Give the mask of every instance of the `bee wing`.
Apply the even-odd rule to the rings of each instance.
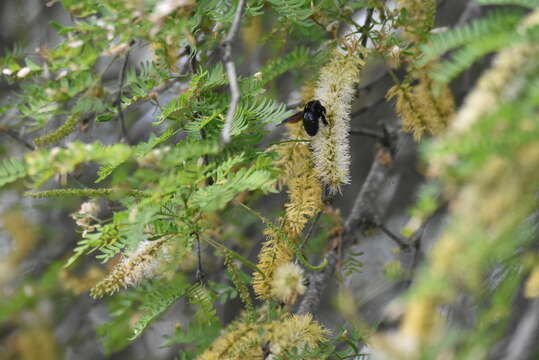
[[[283,120],[278,126],[280,126],[286,123],[296,123],[303,119],[303,116],[304,112],[302,111],[299,112]]]

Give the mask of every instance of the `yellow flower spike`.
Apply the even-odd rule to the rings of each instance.
[[[282,321],[276,322],[270,325],[274,325],[274,330],[271,334],[270,341],[270,350],[272,355],[283,356],[286,358],[286,354],[294,348],[299,351],[298,355],[302,355],[305,348],[309,351],[315,350],[320,341],[324,341],[329,332],[312,319],[312,314],[299,315],[295,314]]]
[[[297,355],[307,355],[303,350],[311,351],[316,350],[319,343],[325,340],[328,332],[314,320],[310,314],[302,315],[287,315],[283,314],[277,319],[267,323],[262,320],[254,322],[248,322],[244,313],[226,328],[222,334],[204,353],[199,356],[196,360],[211,360],[262,359],[266,356],[271,355],[268,359],[275,357],[286,358],[294,349]],[[269,350],[269,354],[264,352]]]
[[[268,239],[262,246],[262,248],[259,254],[259,260],[257,266],[264,274],[264,276],[258,272],[253,273],[253,280],[252,282],[254,291],[258,298],[263,299],[267,299],[271,297],[271,283],[275,270],[282,264],[290,262],[293,260],[293,249],[282,236],[275,229],[267,228],[265,232]]]
[[[163,248],[168,238],[162,238],[155,241],[142,241],[136,251],[128,256],[124,256],[123,260],[116,266],[108,276],[91,289],[91,296],[95,298],[102,298],[106,293],[110,295],[124,288],[138,284],[143,280],[154,276],[158,270],[161,264],[158,257],[158,253],[164,250]]]

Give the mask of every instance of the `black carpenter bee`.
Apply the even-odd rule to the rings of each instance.
[[[306,132],[309,136],[315,136],[319,129],[319,120],[321,119],[324,125],[327,126],[328,124],[326,117],[326,111],[325,107],[321,104],[319,100],[314,100],[309,102],[305,105],[304,110],[297,113],[286,119],[282,121],[280,125],[286,123],[295,123],[303,119],[303,125]]]

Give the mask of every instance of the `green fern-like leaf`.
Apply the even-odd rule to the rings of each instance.
[[[161,136],[156,136],[153,134],[151,134],[149,140],[146,142],[141,143],[132,148],[133,151],[121,154],[124,156],[118,156],[107,160],[107,163],[99,168],[98,173],[98,177],[95,181],[96,184],[104,180],[111,175],[114,170],[122,164],[134,157],[136,158],[140,158],[148,154],[153,148],[166,141],[175,134],[178,132],[169,127]]]
[[[18,159],[10,158],[11,159],[6,159],[0,162],[0,187],[15,181],[26,176],[27,172],[26,166],[24,162]]]
[[[270,3],[280,16],[297,24],[303,26],[310,26],[314,24],[306,20],[313,14],[313,9],[309,6],[310,2],[309,0],[269,0]]]
[[[233,19],[235,10],[235,6],[225,6],[227,7],[222,6],[222,2],[218,0],[211,0],[206,2],[202,8],[203,15],[208,17],[213,22],[219,22],[227,24],[231,23]]]
[[[97,249],[102,248],[115,244],[118,239],[118,231],[117,227],[113,224],[107,224],[104,226],[99,228],[96,232],[84,234],[82,239],[77,243],[77,247],[74,249],[74,253],[68,260],[64,266],[66,268],[70,266],[76,262],[82,255],[91,253]]]
[[[122,158],[131,153],[131,148],[124,144],[116,144],[108,146],[104,146],[99,142],[86,144],[79,142],[68,143],[67,148],[46,149],[26,154],[26,161],[28,165],[28,173],[34,182],[33,187],[37,188],[47,181],[53,176],[59,174],[67,174],[74,170],[79,164],[94,161],[103,164],[109,163],[111,159]]]
[[[432,73],[432,78],[440,84],[446,84],[468,68],[476,61],[489,53],[495,52],[508,46],[524,43],[528,43],[533,44],[539,40],[539,27],[536,26],[522,31],[518,31],[501,33],[481,39],[475,40],[467,44],[453,54],[452,58],[436,65]]]
[[[223,64],[218,64],[212,68],[204,74],[205,76],[203,85],[205,90],[209,90],[228,84],[228,78],[225,72]]]
[[[225,264],[229,273],[229,277],[236,288],[244,305],[248,312],[249,312],[253,315],[254,308],[252,300],[247,286],[240,276],[240,271],[234,263],[233,258],[229,255],[225,253]]]
[[[494,52],[510,43],[514,37],[506,33],[501,33],[496,36],[473,41],[463,47],[455,52],[450,60],[444,61],[436,65],[435,69],[432,73],[432,78],[441,84],[447,84],[461,73],[466,70],[475,62],[489,53]]]
[[[501,34],[506,34],[513,31],[516,25],[522,18],[523,13],[519,11],[494,11],[483,18],[440,34],[435,35],[431,37],[429,43],[420,47],[424,56],[420,59],[420,65],[423,65],[451,50],[459,47],[474,41],[480,41],[497,37]]]
[[[111,236],[102,232],[102,243],[98,248],[100,253],[95,257],[103,263],[105,263],[123,251],[129,252],[135,250],[140,242],[148,238],[147,234],[143,229],[155,220],[158,210],[158,206],[150,203],[146,206],[139,206],[135,214],[130,214],[127,212],[115,212],[113,220],[114,227],[119,231]],[[129,219],[130,215],[135,217]]]
[[[158,68],[154,62],[142,62],[138,72],[134,68],[127,72],[124,87],[124,93],[129,93],[129,96],[125,96],[121,99],[123,108],[131,105],[137,101],[147,98],[150,92],[159,84],[161,79],[167,77],[162,70]]]
[[[343,273],[347,276],[349,276],[353,274],[354,273],[360,272],[362,267],[363,267],[363,263],[358,259],[365,253],[358,251],[351,251],[344,263],[343,269]]]
[[[81,113],[91,112],[100,113],[106,110],[106,107],[102,100],[98,98],[89,96],[84,96],[79,99],[77,103],[72,110],[73,112],[77,113]]]
[[[266,97],[262,97],[256,100],[252,99],[247,99],[241,102],[236,111],[234,118],[234,122],[231,131],[232,135],[238,135],[248,128],[250,122],[255,121],[258,123],[266,123],[270,122],[274,123],[278,123],[292,114],[292,111],[287,110],[285,105]]]
[[[217,142],[213,140],[202,141],[200,140],[193,140],[189,139],[180,143],[170,151],[165,161],[169,162],[172,164],[180,164],[185,161],[202,156],[207,155],[211,155],[219,153],[219,146]]]
[[[132,340],[138,337],[148,325],[167,310],[177,299],[186,294],[189,289],[189,285],[183,276],[177,275],[173,282],[162,281],[156,282],[154,286],[150,287],[144,296],[144,302],[140,309],[143,313],[139,320],[134,324],[133,334],[129,340]]]
[[[313,61],[313,57],[307,48],[302,47],[298,47],[286,55],[271,61],[264,65],[258,72],[261,76],[258,78],[245,78],[240,84],[240,88],[242,92],[249,93],[249,89],[257,86],[259,87],[264,85],[287,72],[295,68],[300,68]]]
[[[187,291],[187,295],[191,304],[194,304],[200,306],[194,316],[195,320],[201,323],[210,323],[218,321],[216,310],[214,304],[215,299],[212,294],[204,284],[200,283],[196,283],[190,287]]]
[[[156,122],[154,122],[155,125],[159,125],[168,119],[176,118],[180,114],[188,113],[191,109],[193,92],[191,87],[190,90],[183,93],[176,98],[167,103],[162,109],[161,113],[160,113]]]
[[[128,239],[124,237],[120,237],[117,242],[112,242],[114,243],[107,244],[99,249],[101,253],[95,257],[103,263],[109,262],[108,261],[123,251],[127,246]]]
[[[227,84],[228,80],[223,68],[221,64],[209,70],[200,69],[200,72],[193,76],[189,85],[189,89],[174,99],[173,99],[164,106],[155,124],[159,124],[168,119],[183,119],[192,120],[192,111],[195,104],[194,100],[204,92],[208,92],[217,87]]]
[[[209,212],[218,210],[224,208],[235,196],[244,191],[253,190],[272,191],[275,181],[269,171],[265,170],[247,170],[243,168],[236,173],[222,180],[217,180],[215,184],[200,189],[193,195],[192,200],[193,204],[205,212]]]

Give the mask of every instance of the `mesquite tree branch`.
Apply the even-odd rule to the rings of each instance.
[[[118,117],[120,124],[121,136],[121,140],[127,142],[125,143],[130,144],[130,141],[128,137],[122,105],[122,101],[123,91],[125,81],[125,77],[129,61],[130,49],[128,49],[124,58],[119,76],[119,88],[117,97],[116,102]]]
[[[366,47],[367,45],[368,40],[369,36],[369,31],[371,28],[372,18],[373,16],[374,8],[371,8],[367,10],[367,16],[364,24],[362,28],[361,29],[362,33],[363,33],[361,37],[361,43],[363,47]]]
[[[31,143],[24,139],[15,131],[6,127],[4,127],[0,126],[0,133],[3,133],[10,137],[14,140],[16,141],[30,150],[35,150],[35,146]]]
[[[320,301],[321,296],[337,266],[339,249],[345,252],[354,242],[356,233],[371,228],[376,222],[377,213],[375,205],[380,192],[389,176],[393,162],[389,151],[385,147],[378,152],[367,177],[361,189],[356,198],[352,209],[345,223],[339,246],[334,246],[325,256],[328,265],[320,272],[315,273],[311,276],[309,286],[304,297],[300,303],[297,311],[299,314],[312,313]]]
[[[221,135],[221,139],[224,144],[227,144],[231,139],[231,130],[232,128],[234,115],[241,95],[238,83],[235,65],[232,59],[232,43],[238,32],[241,19],[245,5],[245,0],[239,0],[234,19],[230,29],[223,43],[224,50],[223,59],[227,72],[231,94],[231,100],[229,105],[225,122]]]

